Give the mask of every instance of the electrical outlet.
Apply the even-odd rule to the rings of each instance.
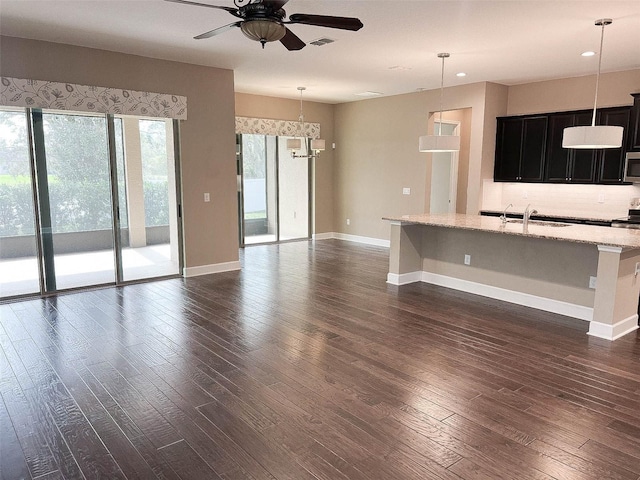
[[[598,196],[598,203],[603,204],[605,203],[605,195],[604,193],[600,193]]]
[[[593,276],[590,276],[589,279],[589,288],[594,289],[596,288],[596,285],[597,277]]]
[[[210,193],[204,193],[204,202],[210,202]]]
[[[526,191],[523,191],[522,196],[523,199],[527,199],[528,197],[528,191],[524,190]]]
[[[471,256],[469,254],[465,254],[464,257],[464,264],[466,265],[470,265],[471,260]]]
[[[347,218],[346,221],[346,223],[349,227],[350,223],[350,219]]]
[[[411,189],[408,187],[404,187],[403,190],[403,195],[410,195],[411,193]]]

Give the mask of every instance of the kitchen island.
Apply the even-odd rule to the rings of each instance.
[[[399,285],[420,281],[443,286],[582,319],[590,322],[588,334],[612,340],[638,329],[638,300],[640,292],[640,231],[596,226],[530,221],[525,229],[521,219],[504,223],[498,218],[475,215],[453,214],[437,215],[423,214],[383,218],[391,222],[390,253],[388,283]]]

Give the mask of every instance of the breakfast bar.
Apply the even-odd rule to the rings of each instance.
[[[388,283],[398,285],[421,281],[590,321],[588,335],[614,340],[638,328],[638,300],[640,292],[640,231],[597,226],[531,221],[525,225],[522,220],[460,214],[423,214],[384,217],[391,225]]]

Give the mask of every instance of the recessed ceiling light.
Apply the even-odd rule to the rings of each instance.
[[[357,96],[366,97],[372,97],[384,95],[382,94],[384,93],[372,91],[366,91],[364,92],[354,94]]]
[[[581,56],[586,57],[590,57],[595,55],[597,53],[593,51],[586,51],[582,53]]]
[[[458,77],[465,77],[466,75],[466,73],[464,72],[460,72],[455,75]]]

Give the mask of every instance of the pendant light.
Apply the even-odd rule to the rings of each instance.
[[[598,67],[597,73],[594,105],[591,126],[578,126],[565,128],[563,132],[562,148],[583,149],[612,148],[618,148],[622,146],[623,130],[622,126],[595,125],[598,91],[601,68],[602,54],[604,34],[604,26],[612,24],[612,19],[608,18],[604,18],[595,21],[595,25],[601,27],[601,36]]]
[[[421,136],[419,138],[419,152],[447,152],[458,151],[460,148],[460,137],[456,135],[442,135],[442,123],[443,101],[444,77],[444,64],[445,58],[451,57],[449,53],[440,53],[436,56],[442,59],[441,81],[440,96],[440,117],[438,129],[438,134]],[[435,125],[434,127],[434,134],[435,132]]]
[[[325,139],[312,139],[311,141],[310,150],[313,152],[309,154],[299,154],[295,152],[302,149],[302,141],[305,132],[304,127],[304,119],[302,105],[302,95],[306,87],[296,87],[300,92],[300,105],[299,124],[298,126],[300,138],[287,139],[286,143],[287,149],[291,151],[291,156],[294,158],[315,158],[319,152],[325,150]]]

